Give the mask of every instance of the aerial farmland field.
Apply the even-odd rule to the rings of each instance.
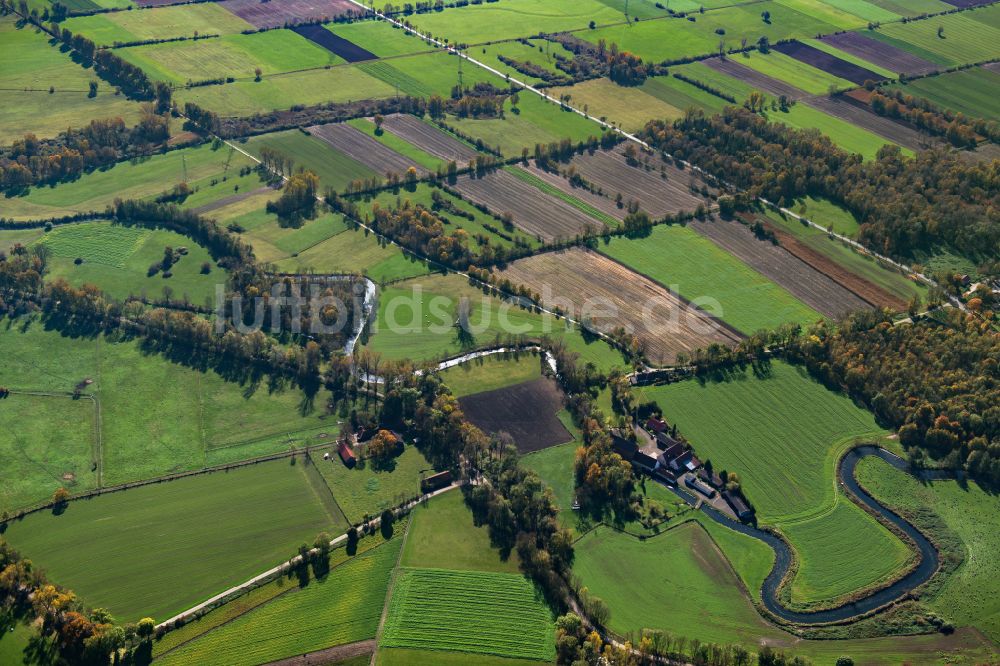
[[[606,663],[816,666],[1000,663],[995,490],[999,487],[1000,230],[996,227],[1000,5],[984,0],[443,0],[402,4],[353,0],[0,0],[0,665],[99,666],[154,663],[169,666],[561,666]]]

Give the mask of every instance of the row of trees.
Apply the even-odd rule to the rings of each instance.
[[[880,115],[903,120],[912,124],[927,133],[936,136],[943,137],[954,146],[961,148],[974,149],[978,143],[977,128],[962,114],[946,113],[923,98],[914,98],[899,91],[873,91],[870,100],[870,105],[873,111]],[[993,122],[995,135],[1000,139],[1000,127]]]
[[[150,106],[145,106],[137,125],[129,128],[120,117],[92,121],[85,127],[67,130],[50,139],[39,139],[33,134],[27,134],[8,147],[0,147],[0,189],[8,193],[17,194],[34,185],[48,184],[75,179],[85,173],[129,158],[148,155],[162,148],[169,137],[169,116],[156,114]]]
[[[710,117],[699,111],[690,111],[675,122],[653,121],[641,132],[642,138],[664,151],[691,162],[755,195],[785,205],[792,205],[795,199],[809,195],[830,200],[848,209],[862,223],[857,238],[873,250],[903,259],[945,247],[972,259],[1000,254],[1000,207],[996,206],[1000,191],[1000,173],[990,163],[970,161],[944,150],[922,151],[912,158],[904,156],[897,146],[883,146],[872,161],[844,152],[819,132],[795,130],[781,123],[772,123],[744,108],[727,107],[722,113]]]

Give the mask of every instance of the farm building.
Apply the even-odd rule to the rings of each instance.
[[[612,447],[615,453],[618,453],[625,461],[632,461],[638,450],[638,444],[631,440],[625,438],[617,431],[611,431],[612,439]]]
[[[452,477],[451,472],[446,470],[421,479],[421,492],[431,492],[447,486],[452,483]]]
[[[653,434],[657,434],[666,432],[670,426],[661,418],[652,416],[646,421],[645,428],[646,430]]]
[[[656,435],[657,446],[661,449],[667,449],[675,445],[679,446],[681,445],[679,441],[666,432],[658,432]]]
[[[657,465],[657,460],[656,458],[641,451],[637,451],[632,459],[633,465],[639,467],[645,471],[652,472]]]
[[[342,441],[338,447],[338,453],[344,465],[352,469],[356,464],[356,457],[353,450],[347,441]]]
[[[722,478],[718,474],[713,472],[711,473],[703,467],[697,471],[698,478],[703,482],[717,489],[723,486]]]
[[[732,509],[737,517],[741,521],[747,521],[752,518],[753,513],[744,500],[739,494],[728,491],[723,491],[722,496]]]
[[[694,490],[711,499],[715,497],[716,493],[715,489],[712,488],[695,477],[690,475],[685,478],[685,485]]]

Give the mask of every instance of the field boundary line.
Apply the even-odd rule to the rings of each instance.
[[[353,524],[337,499],[325,476],[320,473],[317,464],[313,459],[310,451],[307,451],[305,456],[309,464],[314,468],[320,479],[332,498],[334,503],[347,525],[351,526]]]
[[[248,614],[276,600],[296,591],[305,588],[293,585],[273,596],[268,598],[236,615],[222,623],[184,641],[155,657],[159,659],[177,650],[182,647],[206,636],[212,632],[230,624]],[[347,558],[343,561],[331,567],[327,575],[353,561],[387,544],[386,541]],[[191,621],[199,619],[235,600],[241,597],[242,593],[207,611],[202,615],[195,618]],[[258,589],[271,582],[275,582],[281,577],[279,576],[271,580],[264,582],[256,588],[248,589],[243,593],[248,593],[254,589]]]
[[[208,599],[158,624],[157,629],[165,628],[169,625],[183,619],[186,620],[200,611],[236,593],[258,587],[258,583],[266,582],[272,576],[278,573],[282,573],[301,562],[303,556],[297,555],[288,560],[252,578],[215,595]],[[400,508],[404,511],[408,511],[414,507],[432,498],[460,487],[462,483],[456,482],[446,487],[422,496]],[[348,536],[346,532],[330,541],[329,548],[335,548],[347,541]],[[379,527],[381,522],[380,516],[363,525],[361,529],[373,529]],[[318,547],[308,550],[307,556],[311,556],[319,552]]]
[[[412,515],[408,514],[406,526],[395,565],[393,569],[384,600],[383,607],[375,637],[375,651],[373,651],[369,664],[375,666],[378,648],[378,644],[382,636],[384,629],[396,583],[401,569],[401,565],[412,522]]]

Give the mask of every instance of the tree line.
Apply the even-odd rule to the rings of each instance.
[[[905,157],[897,146],[884,145],[871,161],[845,152],[816,130],[797,130],[780,123],[772,123],[745,108],[728,107],[713,117],[692,109],[675,122],[651,121],[639,135],[660,150],[691,162],[751,193],[788,207],[799,197],[810,196],[825,198],[848,209],[861,224],[857,239],[877,252],[905,260],[939,249],[949,249],[973,260],[1000,255],[1000,172],[987,162],[973,162],[942,149],[918,152],[914,157]]]

